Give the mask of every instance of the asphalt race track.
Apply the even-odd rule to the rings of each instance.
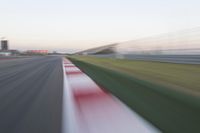
[[[0,60],[0,133],[61,133],[62,111],[63,76],[62,65],[62,57],[35,57],[33,58],[20,59],[4,60]]]

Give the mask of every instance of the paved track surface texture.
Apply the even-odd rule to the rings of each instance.
[[[33,58],[22,59],[4,60],[0,60],[0,133],[61,133],[62,104],[63,82],[62,59],[61,57],[35,57]]]

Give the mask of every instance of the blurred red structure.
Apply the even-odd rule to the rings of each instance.
[[[28,50],[27,53],[30,54],[48,54],[48,50]]]

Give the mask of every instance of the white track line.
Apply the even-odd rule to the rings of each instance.
[[[154,127],[135,112],[131,110],[124,104],[118,99],[107,92],[102,91],[102,89],[89,77],[85,74],[77,67],[68,60],[64,59],[63,63],[64,81],[64,86],[63,107],[64,105],[63,111],[64,115],[63,116],[63,133],[156,133],[161,132]]]

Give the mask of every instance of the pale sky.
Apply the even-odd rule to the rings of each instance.
[[[10,47],[13,49],[27,50],[28,49],[44,49],[70,52],[107,44],[126,41],[148,36],[184,29],[196,27],[200,26],[200,0],[0,0],[0,37],[4,36],[10,40]]]

